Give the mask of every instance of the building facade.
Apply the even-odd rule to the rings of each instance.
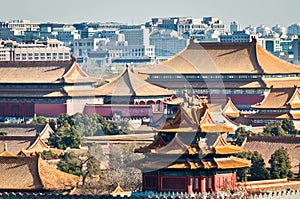
[[[1,92],[0,101],[0,116],[5,117],[16,117],[29,118],[35,115],[39,116],[56,117],[63,113],[74,114],[78,112],[82,112],[85,104],[88,103],[96,103],[95,94],[93,84],[99,80],[89,76],[80,68],[76,62],[72,61],[42,61],[38,62],[32,61],[10,61],[8,62],[0,62],[0,72],[5,75],[1,76],[0,81],[0,88]]]
[[[147,147],[137,149],[137,152],[144,152],[146,157],[132,164],[142,169],[143,177],[143,191],[171,192],[186,192],[189,194],[197,192],[215,192],[223,190],[233,190],[236,185],[236,169],[250,167],[250,161],[230,156],[243,150],[241,147],[231,145],[226,142],[222,136],[222,132],[227,132],[233,129],[225,125],[214,122],[206,104],[205,103],[197,104],[194,100],[188,101],[186,98],[184,102],[180,107],[173,121],[165,123],[161,129],[157,129],[158,135],[155,141]]]
[[[63,61],[70,60],[71,58],[70,48],[63,46],[61,42],[57,40],[53,39],[47,40],[37,40],[30,44],[22,43],[15,42],[10,40],[2,41],[0,45],[0,60],[3,61],[58,61]]]
[[[252,38],[252,42],[224,43],[202,43],[191,40],[188,46],[180,53],[168,60],[147,68],[139,71],[139,73],[148,75],[147,81],[154,84],[173,90],[176,94],[180,95],[186,87],[189,94],[193,94],[206,96],[211,103],[219,103],[220,100],[227,101],[227,97],[230,97],[234,104],[241,110],[250,109],[250,106],[259,102],[264,98],[264,93],[269,91],[272,85],[275,87],[294,87],[294,85],[300,86],[300,68],[296,65],[294,65],[279,59],[268,52],[258,45],[255,38]]]

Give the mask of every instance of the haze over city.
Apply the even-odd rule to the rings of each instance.
[[[246,1],[235,0],[225,1],[220,0],[210,1],[204,1],[192,0],[182,1],[176,0],[168,1],[154,0],[150,1],[132,0],[123,1],[117,0],[104,1],[94,0],[83,1],[57,0],[47,1],[36,0],[24,1],[21,0],[17,1],[5,1],[0,20],[26,19],[36,22],[61,22],[68,23],[90,21],[111,21],[135,24],[143,23],[150,20],[153,17],[160,17],[183,16],[195,17],[212,16],[219,17],[227,26],[231,21],[238,20],[243,27],[251,24],[256,25],[264,24],[268,26],[272,26],[278,24],[285,26],[298,22],[300,18],[300,14],[298,10],[300,3],[298,0],[292,0],[284,1],[284,6],[281,2],[270,0],[266,0],[262,1],[258,0]]]

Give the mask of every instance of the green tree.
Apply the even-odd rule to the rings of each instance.
[[[287,132],[281,127],[281,123],[268,123],[264,128],[263,130],[263,134],[261,135],[266,136],[286,136],[287,134]]]
[[[56,120],[52,119],[50,119],[49,122],[50,127],[54,130],[52,131],[56,131]]]
[[[59,167],[57,168],[65,172],[79,176],[82,175],[82,165],[80,160],[75,153],[71,152],[68,152],[63,154],[60,161],[57,166]]]
[[[293,177],[293,174],[291,170],[291,164],[288,152],[286,148],[282,147],[279,148],[279,149],[274,152],[271,156],[271,158],[269,161],[271,168],[270,170],[270,174],[271,178],[279,179],[280,178]]]
[[[71,126],[74,126],[75,123],[72,116],[71,116],[66,113],[65,114],[61,114],[57,120],[57,126],[58,128],[62,126],[64,126],[68,124]]]
[[[0,135],[1,136],[6,136],[7,134],[7,132],[2,132],[1,130]]]
[[[43,116],[37,116],[36,118],[35,116],[31,122],[31,124],[45,124],[47,122],[47,118]]]
[[[251,158],[250,159],[252,164],[250,168],[250,172],[251,176],[250,175],[249,180],[264,180],[269,178],[269,173],[267,169],[266,170],[265,165],[264,158],[263,160],[261,153],[260,155],[257,151],[253,151],[255,152],[251,154]]]
[[[297,134],[297,131],[294,124],[292,120],[291,120],[286,119],[282,121],[281,125],[282,129],[290,134]]]
[[[236,175],[238,183],[239,182],[247,181],[247,175],[249,172],[249,168],[239,168],[241,169],[237,169]],[[237,154],[234,156],[241,158],[250,160],[251,158],[251,153],[249,152],[242,152]]]
[[[112,135],[125,134],[125,129],[129,126],[124,126],[123,122],[122,124],[121,122],[123,129],[121,129],[121,125],[117,122],[112,121],[108,121],[103,117],[98,114],[94,114],[90,115],[78,113],[76,114],[68,117],[64,116],[62,120],[57,123],[67,123],[76,128],[80,136],[84,136],[105,135]]]
[[[82,184],[84,185],[86,181],[87,178],[92,176],[95,175],[100,175],[101,171],[101,164],[100,160],[96,159],[89,151],[82,150],[78,152],[75,153],[71,151],[72,152],[67,152],[62,155],[61,158],[60,162],[58,164],[58,168],[61,170],[75,175],[82,176]]]
[[[238,127],[235,132],[235,135],[236,141],[235,141],[237,145],[241,146],[247,136],[250,135],[250,131],[245,131],[247,130],[243,127]]]
[[[81,144],[81,138],[78,133],[76,129],[68,124],[65,124],[65,126],[61,126],[55,133],[51,134],[48,140],[49,145],[53,147],[55,147],[59,149],[66,149],[67,147],[74,148],[78,148]]]

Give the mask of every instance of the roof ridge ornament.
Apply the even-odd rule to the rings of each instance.
[[[252,43],[255,44],[257,43],[257,40],[255,36],[251,36]]]

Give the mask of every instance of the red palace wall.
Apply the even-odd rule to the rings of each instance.
[[[228,98],[229,96],[234,104],[245,105],[253,105],[260,102],[264,99],[264,95],[239,95],[235,94],[237,95],[227,95]]]
[[[17,117],[32,117],[34,114],[34,104],[32,103],[10,102],[2,102],[4,103],[0,103],[0,116]]]
[[[34,109],[37,116],[58,117],[56,116],[58,116],[64,113],[66,113],[67,109],[66,104],[34,104]]]
[[[252,105],[262,101],[264,99],[264,95],[252,94],[254,95],[248,94],[235,94],[223,95],[214,94],[206,96],[208,97],[208,98],[212,103],[220,101],[227,101],[228,97],[230,97],[232,101],[235,105]]]
[[[164,191],[179,192],[185,192],[189,193],[196,192],[213,192],[225,190],[231,190],[235,188],[236,182],[236,173],[230,173],[228,174],[218,174],[214,176],[165,176],[151,175],[143,174],[143,190],[150,190],[160,192]]]

